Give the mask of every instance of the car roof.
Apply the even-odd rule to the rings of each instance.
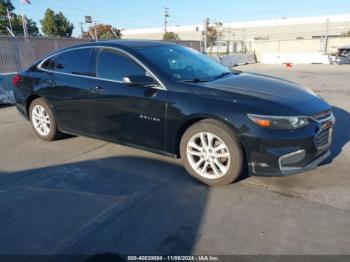
[[[142,47],[159,46],[163,45],[163,46],[176,44],[177,43],[159,41],[143,40],[109,40],[107,41],[103,41],[91,42],[78,45],[71,46],[63,49],[63,50],[81,47],[92,46],[101,46],[112,47],[116,47],[124,49],[129,49],[137,47]]]
[[[148,46],[161,45],[165,45],[174,44],[172,43],[163,41],[147,40],[109,40],[107,41],[94,42],[97,43],[107,43],[112,45],[116,45],[130,47],[141,47]]]
[[[350,44],[348,45],[346,45],[339,48],[341,50],[348,50],[349,49],[350,51]]]
[[[110,47],[114,47],[128,51],[134,48],[141,47],[162,46],[177,45],[177,43],[175,42],[156,41],[150,40],[108,40],[106,41],[93,41],[81,44],[69,46],[52,52],[43,57],[39,60],[34,63],[33,65],[37,64],[37,63],[46,59],[49,57],[59,53],[73,49],[84,47],[90,47],[99,46]]]

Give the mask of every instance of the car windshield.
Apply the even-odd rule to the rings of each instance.
[[[175,80],[187,82],[199,82],[210,81],[228,75],[232,73],[230,69],[220,64],[213,59],[194,50],[193,49],[180,46],[170,45],[163,45],[159,46],[143,47],[134,48],[138,53],[154,65],[155,65],[165,74]]]

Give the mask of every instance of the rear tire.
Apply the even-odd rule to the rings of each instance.
[[[195,124],[188,128],[182,137],[180,145],[180,154],[185,168],[190,175],[204,183],[211,186],[224,186],[230,184],[236,180],[241,173],[243,164],[243,152],[239,140],[231,129],[220,122],[210,119],[206,119]]]
[[[39,98],[32,101],[29,108],[29,118],[33,129],[38,137],[42,139],[47,141],[51,141],[55,140],[59,137],[60,133],[57,127],[54,116],[50,107],[47,103],[43,98]]]

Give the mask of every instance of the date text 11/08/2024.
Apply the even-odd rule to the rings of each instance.
[[[195,256],[128,256],[127,259],[129,261],[220,261],[220,259],[218,256],[202,255],[199,255]]]

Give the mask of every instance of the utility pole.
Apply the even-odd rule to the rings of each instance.
[[[98,39],[96,24],[96,22],[94,19],[94,26],[95,40],[97,43]]]
[[[84,36],[83,26],[83,22],[80,22],[81,36],[82,39]]]
[[[324,51],[326,55],[328,52],[328,42],[329,26],[329,17],[326,22],[326,29],[325,38]]]
[[[168,18],[170,17],[169,13],[169,9],[170,8],[164,7],[164,30],[165,34],[167,32]]]
[[[6,28],[13,38],[14,37],[15,37],[14,33],[13,32],[11,28],[10,30],[10,28],[6,26]]]
[[[204,21],[204,50],[203,50],[206,55],[207,50],[208,34],[208,30],[209,20],[210,22],[209,18],[206,18]]]
[[[242,50],[244,54],[245,52],[246,54],[247,50],[245,42],[245,28],[242,28]]]
[[[6,8],[7,12],[7,16],[10,28],[9,26],[9,28],[11,31],[12,32],[13,31],[11,19],[11,14],[9,10],[7,9],[9,8]]]
[[[92,15],[92,20],[94,28],[95,40],[97,43],[98,39],[97,31],[96,24],[96,20],[94,20],[95,15],[94,8],[93,6]]]
[[[27,29],[27,25],[25,16],[24,12],[23,3],[24,2],[20,1],[21,8],[22,20],[23,32],[25,40],[26,39],[28,35]]]

